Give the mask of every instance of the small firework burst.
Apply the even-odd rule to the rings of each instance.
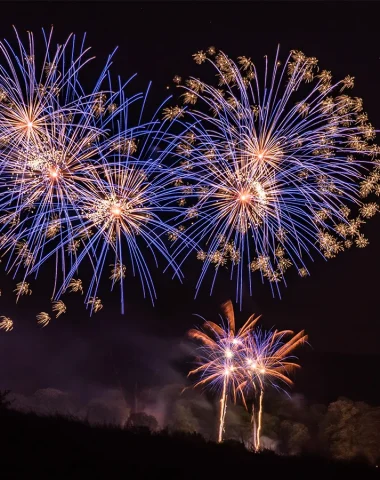
[[[27,282],[26,282],[22,281],[24,282],[20,282],[16,285],[16,289],[13,291],[16,292],[17,297],[24,295],[30,295],[32,294],[32,290],[30,288],[30,284]]]
[[[40,312],[36,317],[37,323],[43,327],[45,327],[50,323],[51,319],[50,315],[48,313],[44,312]]]
[[[13,320],[9,317],[4,316],[0,316],[0,329],[4,330],[4,331],[8,332],[13,330]]]
[[[82,294],[83,294],[83,287],[82,280],[80,279],[76,279],[72,278],[69,283],[68,286],[68,288],[70,288],[69,292],[74,292],[74,293],[78,292]]]
[[[62,300],[57,300],[59,301],[54,301],[52,304],[52,311],[55,312],[56,312],[56,318],[65,313],[67,309],[66,306]]]
[[[101,299],[97,297],[90,297],[87,303],[88,306],[91,306],[91,310],[93,310],[95,314],[103,308],[103,305]]]

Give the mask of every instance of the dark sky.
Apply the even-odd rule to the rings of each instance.
[[[248,55],[259,65],[265,54],[273,56],[278,43],[284,55],[291,49],[298,49],[319,59],[319,64],[340,78],[348,74],[356,76],[355,95],[363,98],[371,122],[380,130],[380,56],[376,2],[278,2],[147,3],[55,2],[26,3],[1,4],[0,36],[14,41],[13,24],[20,32],[31,30],[38,34],[41,28],[53,24],[58,41],[73,32],[79,35],[87,31],[87,41],[97,58],[94,68],[100,69],[108,54],[118,45],[112,72],[126,78],[138,72],[137,89],[145,87],[152,79],[157,104],[170,93],[165,89],[175,74],[184,76],[202,74],[190,55],[213,44],[231,56]],[[49,308],[50,280],[47,275],[33,284],[33,296],[21,298],[19,306],[14,305],[13,283],[1,272],[0,281],[3,295],[0,299],[0,314],[10,315],[15,320],[15,330],[9,335],[0,332],[0,388],[9,386],[19,390],[63,383],[67,387],[83,378],[100,383],[113,382],[109,357],[113,351],[124,377],[135,376],[140,365],[156,365],[149,374],[153,381],[160,376],[157,366],[162,358],[169,359],[170,350],[177,351],[177,346],[187,329],[197,323],[193,313],[216,319],[219,304],[234,295],[235,285],[222,275],[211,298],[208,294],[208,284],[198,300],[193,299],[195,282],[200,265],[191,260],[185,269],[186,278],[182,286],[159,272],[154,273],[159,298],[154,309],[141,295],[138,282],[131,280],[126,293],[126,315],[119,315],[118,295],[100,294],[106,304],[104,310],[90,319],[78,297],[67,300],[68,312],[42,331],[35,324],[35,314]],[[310,266],[311,277],[302,279],[290,274],[287,288],[282,288],[282,299],[272,298],[268,285],[255,284],[253,297],[245,296],[243,311],[236,315],[241,322],[252,312],[263,314],[263,326],[298,329],[305,328],[310,337],[311,351],[316,359],[329,352],[354,355],[344,371],[337,371],[336,375],[350,382],[351,366],[366,363],[365,369],[375,368],[377,360],[362,355],[379,355],[380,316],[378,312],[380,257],[378,249],[380,242],[380,215],[370,221],[364,230],[371,243],[365,250],[354,249],[329,262],[319,260]],[[304,368],[303,384],[309,376]],[[366,381],[369,389],[370,374]]]

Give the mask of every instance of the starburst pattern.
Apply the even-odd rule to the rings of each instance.
[[[241,303],[243,278],[247,278],[252,289],[251,272],[260,272],[262,278],[276,285],[285,280],[285,272],[294,265],[301,276],[305,276],[307,260],[318,253],[329,259],[344,250],[349,240],[359,247],[365,246],[365,241],[358,237],[363,218],[371,218],[379,209],[374,201],[362,206],[360,198],[379,191],[380,176],[376,161],[377,147],[369,143],[374,137],[374,129],[364,116],[361,99],[340,92],[354,86],[350,76],[334,83],[331,72],[318,69],[318,59],[293,50],[285,62],[280,62],[278,51],[272,68],[265,59],[264,85],[260,79],[261,74],[249,57],[238,57],[237,64],[221,51],[214,57],[207,56],[200,63],[209,62],[216,71],[220,84],[216,87],[196,79],[196,89],[189,80],[181,85],[192,142],[182,138],[176,154],[182,160],[185,154],[191,169],[185,169],[179,160],[176,186],[180,191],[191,190],[184,198],[182,222],[186,227],[186,235],[193,239],[198,259],[204,263],[196,288],[197,293],[210,266],[215,265],[213,285],[219,268],[229,267],[236,280],[236,297]],[[183,259],[189,254],[188,246],[177,242],[176,255]],[[196,211],[197,216],[190,219],[188,212]],[[279,287],[272,287],[273,293],[279,292]],[[237,255],[230,255],[232,246]]]
[[[7,68],[0,65],[0,124],[0,136],[3,140],[0,164],[0,225],[2,254],[7,256],[6,272],[22,273],[24,284],[30,275],[37,275],[44,264],[51,259],[56,263],[52,297],[56,301],[67,291],[84,293],[82,283],[74,277],[84,261],[93,272],[85,298],[86,305],[96,295],[106,258],[113,260],[112,285],[120,283],[122,312],[124,307],[124,282],[126,271],[141,278],[144,296],[156,299],[146,252],[151,253],[153,263],[157,265],[160,257],[179,274],[162,236],[177,230],[167,224],[163,217],[177,207],[177,191],[172,188],[172,172],[164,166],[164,161],[174,146],[170,129],[175,120],[183,115],[182,107],[166,107],[163,121],[157,118],[165,103],[160,105],[156,113],[145,121],[143,117],[149,88],[145,93],[130,94],[126,89],[129,82],[113,84],[108,61],[92,91],[86,94],[79,81],[82,69],[90,59],[82,44],[79,53],[71,36],[64,45],[55,47],[51,33],[45,37],[46,52],[35,50],[33,35],[29,34],[28,49],[17,36],[21,57],[5,42],[0,47],[6,57]],[[139,101],[140,111],[136,121],[129,109],[137,107]]]
[[[124,94],[121,90],[118,104],[125,105],[125,109],[119,109],[117,117],[119,128],[114,138],[109,139],[110,146],[134,138],[135,148],[121,149],[110,149],[100,163],[86,173],[86,182],[82,185],[80,197],[76,198],[76,212],[70,217],[70,228],[68,234],[61,234],[61,245],[65,245],[71,256],[63,284],[57,291],[56,300],[69,286],[83,261],[94,270],[85,298],[85,304],[92,305],[88,300],[95,297],[101,280],[106,259],[113,259],[111,275],[112,287],[117,283],[120,287],[122,312],[124,309],[124,295],[126,272],[131,273],[127,278],[140,277],[144,293],[154,301],[156,295],[148,264],[147,254],[151,253],[156,264],[158,255],[179,274],[167,247],[161,237],[167,234],[183,235],[181,228],[177,230],[162,219],[162,213],[170,214],[178,200],[177,191],[173,186],[173,173],[164,166],[164,161],[174,146],[170,139],[166,140],[166,131],[171,128],[172,121],[159,121],[155,115],[147,123],[129,126],[128,105],[123,100]]]
[[[0,204],[2,231],[6,231],[7,241],[2,244],[3,255],[9,255],[6,270],[18,272],[24,266],[24,279],[32,272],[37,272],[42,264],[35,264],[56,245],[63,227],[69,232],[71,228],[71,214],[76,212],[75,202],[80,195],[80,189],[86,181],[86,173],[110,145],[106,136],[107,125],[112,121],[114,113],[96,119],[92,112],[100,97],[106,108],[114,100],[111,92],[99,92],[109,66],[108,61],[93,91],[85,95],[78,79],[83,68],[91,59],[83,45],[77,50],[74,36],[70,36],[64,44],[55,46],[51,32],[44,33],[45,51],[35,51],[34,36],[28,32],[28,43],[26,47],[16,32],[19,53],[6,42],[0,42],[0,50],[5,58],[0,67],[0,82],[2,90],[0,109],[0,136],[3,140],[0,164]]]

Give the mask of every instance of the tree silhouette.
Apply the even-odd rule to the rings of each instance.
[[[12,405],[13,401],[8,398],[11,391],[9,390],[0,390],[0,410],[5,410],[9,408]]]
[[[127,428],[137,428],[139,429],[144,428],[152,432],[158,429],[158,422],[155,417],[144,412],[137,412],[135,413],[131,413],[127,420],[126,425]]]

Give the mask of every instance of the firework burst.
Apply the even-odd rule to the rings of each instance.
[[[252,330],[259,318],[252,315],[243,326],[236,333],[234,312],[232,302],[229,301],[222,305],[222,311],[227,323],[220,325],[210,321],[205,321],[203,325],[203,331],[196,329],[191,329],[188,333],[189,337],[201,343],[198,353],[197,361],[200,365],[191,371],[188,375],[197,375],[201,377],[194,387],[203,386],[216,391],[220,394],[220,411],[218,433],[218,442],[222,441],[223,437],[228,398],[230,395],[236,403],[237,395],[243,393],[241,386],[244,381],[244,375],[245,369],[241,370],[239,358],[243,349],[245,344],[245,340]],[[242,396],[243,402],[245,403],[244,396]]]
[[[61,300],[57,300],[59,301],[54,301],[52,304],[52,311],[55,312],[56,312],[56,318],[57,318],[64,313],[66,313],[67,308],[63,301]]]
[[[1,245],[4,254],[10,255],[5,269],[18,271],[22,265],[25,269],[24,279],[46,253],[46,248],[57,244],[63,227],[69,232],[71,228],[71,216],[76,210],[75,203],[80,194],[81,185],[86,182],[86,173],[109,147],[106,137],[108,123],[112,121],[113,110],[108,109],[113,102],[112,93],[100,90],[108,69],[109,61],[100,75],[92,92],[86,96],[79,81],[79,73],[91,59],[83,44],[77,50],[75,36],[70,36],[63,45],[53,46],[52,29],[48,35],[44,32],[45,52],[35,52],[33,34],[28,32],[28,43],[25,47],[17,33],[18,50],[13,50],[8,42],[0,42],[0,49],[5,59],[5,64],[0,65],[0,124],[1,154],[0,167],[1,175],[0,230],[3,234]],[[95,112],[101,94],[105,113],[100,120]]]
[[[360,236],[359,226],[378,211],[375,203],[363,204],[361,199],[379,190],[379,163],[375,159],[380,149],[371,143],[375,136],[375,131],[362,110],[362,100],[348,95],[346,90],[353,87],[353,76],[333,83],[331,73],[319,69],[317,59],[305,56],[302,52],[292,51],[281,68],[277,52],[273,68],[265,59],[264,79],[249,58],[240,56],[236,64],[222,52],[210,53],[199,52],[193,57],[197,63],[209,62],[215,69],[220,82],[217,88],[193,77],[178,87],[184,88],[183,101],[186,105],[189,132],[181,139],[177,149],[179,160],[177,187],[182,192],[183,222],[187,233],[198,247],[198,259],[204,262],[197,286],[197,293],[210,266],[215,266],[214,282],[220,267],[231,265],[231,277],[236,276],[236,297],[241,306],[243,278],[249,278],[250,293],[252,272],[257,272],[271,283],[273,292],[279,291],[278,284],[285,279],[285,272],[293,265],[303,277],[308,274],[306,263],[317,252],[328,260],[353,244],[363,248],[368,241]],[[188,245],[182,242],[177,246],[176,255],[188,256]],[[351,211],[359,216],[349,219]]]
[[[150,271],[150,264],[147,258],[147,253],[151,256],[154,264],[158,265],[158,256],[162,257],[174,270],[175,275],[179,275],[164,240],[168,233],[176,231],[162,218],[173,210],[173,197],[178,191],[172,186],[173,174],[162,164],[172,148],[167,131],[172,125],[171,121],[160,122],[155,116],[148,122],[142,122],[143,109],[149,89],[142,100],[142,108],[139,114],[139,120],[134,126],[130,126],[129,111],[132,103],[125,99],[124,92],[121,88],[118,93],[118,103],[121,107],[114,113],[113,122],[116,133],[108,138],[108,150],[103,154],[99,163],[86,171],[86,179],[81,185],[80,195],[75,202],[75,214],[71,215],[69,232],[62,236],[59,248],[64,246],[70,257],[69,266],[62,285],[55,296],[56,300],[69,286],[73,292],[73,276],[77,274],[80,265],[87,259],[94,271],[84,301],[94,312],[94,303],[89,300],[95,298],[103,273],[108,258],[114,261],[110,264],[112,288],[118,283],[121,294],[121,308],[124,313],[124,297],[125,281],[128,276],[139,276],[141,280],[144,296],[149,296],[153,301],[156,295]],[[134,97],[134,108],[138,107]],[[46,260],[46,255],[38,265]]]
[[[266,386],[271,386],[277,389],[282,389],[281,385],[290,387],[293,383],[289,376],[295,369],[299,368],[299,364],[295,362],[295,358],[291,354],[297,347],[303,344],[307,341],[307,335],[302,331],[295,335],[292,331],[264,331],[256,329],[249,334],[245,340],[245,348],[241,350],[239,358],[240,362],[240,371],[244,372],[245,380],[240,384],[240,388],[245,389],[247,394],[249,391],[253,393],[254,399],[252,406],[253,444],[256,451],[260,450],[260,440],[262,425],[262,419],[264,392]]]
[[[51,319],[50,315],[48,313],[44,312],[40,312],[36,317],[37,323],[43,327],[47,326],[50,323]]]
[[[4,331],[8,332],[13,330],[13,320],[9,317],[4,316],[0,316],[0,329],[4,330]]]
[[[0,48],[6,57],[6,67],[0,67],[0,83],[3,87],[0,106],[0,135],[3,154],[1,158],[0,245],[4,255],[9,256],[5,268],[15,274],[22,271],[24,284],[29,275],[38,273],[42,265],[53,256],[56,262],[54,290],[52,296],[56,302],[65,291],[84,293],[82,282],[74,278],[84,258],[89,260],[93,273],[85,300],[91,311],[99,311],[101,303],[94,302],[106,258],[112,258],[111,285],[120,284],[122,310],[124,283],[127,274],[140,276],[145,294],[155,299],[155,292],[146,257],[146,250],[152,254],[153,262],[157,264],[156,254],[162,256],[174,269],[174,263],[161,237],[174,229],[166,225],[161,214],[171,212],[174,192],[170,182],[173,173],[163,167],[163,162],[173,146],[167,132],[175,118],[159,121],[155,115],[147,122],[141,121],[149,87],[146,94],[126,95],[124,84],[119,79],[116,89],[112,86],[107,64],[89,95],[84,94],[78,78],[81,69],[90,60],[82,46],[77,54],[73,36],[54,50],[51,38],[52,32],[45,38],[46,48],[45,55],[39,60],[34,48],[33,34],[28,35],[28,48],[17,38],[20,54],[13,51],[8,43],[0,44]],[[134,104],[142,99],[142,105],[134,125],[130,126]]]

